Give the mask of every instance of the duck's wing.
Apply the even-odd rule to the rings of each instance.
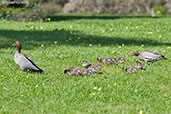
[[[152,51],[145,50],[147,51],[142,51],[145,52],[152,53],[156,55],[162,55],[156,52]]]
[[[140,54],[145,58],[150,59],[158,59],[162,57],[163,55],[156,53],[152,51],[144,51]]]
[[[36,64],[29,56],[25,55],[23,55],[26,60],[25,68],[26,67],[29,69],[42,72],[43,70],[39,68]]]

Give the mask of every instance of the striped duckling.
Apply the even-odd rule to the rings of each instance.
[[[70,67],[70,68],[64,70],[65,75],[67,73],[69,75],[81,76],[83,72],[83,69],[74,67]]]
[[[127,72],[130,73],[138,72],[138,69],[134,67],[123,67],[122,70]]]
[[[101,71],[101,70],[103,67],[99,65],[93,65],[88,62],[90,61],[84,60],[82,62],[82,66],[87,68],[88,69],[92,69],[93,72],[96,73],[100,71]],[[87,71],[86,70],[86,72],[87,72]],[[90,72],[91,72],[91,71],[90,70]]]
[[[152,61],[163,60],[161,59],[166,59],[164,56],[158,53],[151,51],[144,51],[140,53],[137,51],[135,51],[130,55],[134,56],[138,56],[139,59],[145,61],[145,63]]]
[[[97,73],[92,69],[84,69],[82,75],[92,75]]]
[[[118,57],[117,59],[116,57],[116,62],[123,63],[127,61],[122,57]]]
[[[39,68],[33,60],[29,57],[28,56],[21,53],[21,46],[20,42],[17,41],[11,45],[17,47],[17,51],[15,52],[14,59],[15,63],[23,70],[29,70],[38,72],[42,73],[43,71],[43,70]]]
[[[97,60],[98,61],[103,63],[106,64],[116,63],[116,61],[117,63],[116,58],[106,57],[107,58],[102,58],[98,57]]]
[[[142,62],[138,61],[136,61],[136,68],[139,69],[143,69],[144,66]]]

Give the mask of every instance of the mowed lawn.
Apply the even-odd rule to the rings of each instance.
[[[93,113],[91,114],[103,113],[142,114],[170,114],[171,112],[171,29],[171,17],[158,16],[154,18],[146,16],[124,16],[102,15],[57,15],[51,17],[51,22],[18,22],[3,20],[0,21],[0,113],[3,114],[26,114],[37,113],[35,114],[46,113],[52,114],[69,113],[77,114],[86,113]],[[138,58],[134,56],[130,56],[133,51],[143,51],[146,50],[151,50],[164,55],[168,59],[155,62],[145,66],[145,70],[141,70],[137,73],[131,74],[122,71],[122,66],[130,66],[134,67]],[[20,41],[22,45],[22,53],[23,53],[29,56],[36,62],[38,66],[44,70],[45,74],[25,72],[20,69],[14,62],[14,56],[16,49],[11,45],[16,41]],[[80,77],[65,75],[63,70],[72,66],[77,67],[82,67],[81,64],[82,60],[87,60],[94,65],[101,65],[104,67],[101,74]],[[95,59],[98,57],[119,57],[122,56],[127,60],[127,63],[106,65],[100,63]]]

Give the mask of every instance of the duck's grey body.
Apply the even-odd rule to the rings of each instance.
[[[31,58],[26,55],[24,55],[16,51],[14,58],[15,62],[22,70],[26,70],[29,69],[30,70],[42,72],[44,70],[41,70]]]
[[[152,51],[144,51],[137,57],[141,60],[144,60],[146,62],[150,61],[154,61],[163,59],[167,59],[162,55]]]

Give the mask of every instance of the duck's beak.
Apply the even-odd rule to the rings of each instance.
[[[15,46],[14,42],[12,45],[13,46]]]

